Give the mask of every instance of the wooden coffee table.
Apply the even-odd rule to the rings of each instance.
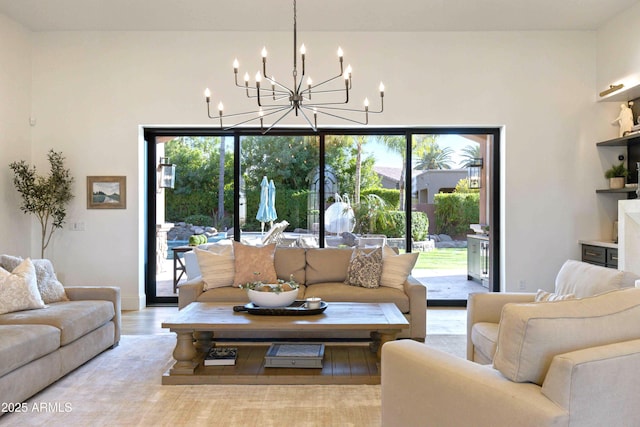
[[[233,304],[193,302],[172,318],[161,324],[177,334],[177,340],[173,355],[176,361],[173,367],[163,375],[162,384],[380,384],[379,364],[381,347],[386,341],[394,340],[401,329],[409,328],[409,323],[393,303],[353,303],[331,302],[322,314],[294,316],[265,316],[233,311]],[[264,345],[232,345],[239,348],[236,366],[203,366],[202,361],[205,353],[212,345],[216,332],[229,331],[289,332],[306,331],[326,332],[328,340],[334,330],[370,330],[373,342],[371,346],[362,345],[326,345],[323,369],[264,368],[264,356],[268,347]]]

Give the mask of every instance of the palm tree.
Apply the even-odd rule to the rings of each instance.
[[[467,168],[473,164],[473,160],[481,157],[480,150],[480,144],[471,144],[466,146],[461,150],[462,154],[463,163],[461,164],[461,168]]]
[[[426,141],[426,142],[417,153],[418,157],[415,168],[420,170],[435,169],[451,169],[451,167],[453,150],[449,147],[441,148],[434,138]]]
[[[400,198],[399,203],[399,209],[404,210],[404,190],[405,186],[406,164],[406,136],[390,135],[380,135],[379,139],[387,148],[390,151],[400,154],[402,161],[402,167],[399,182],[399,194]]]

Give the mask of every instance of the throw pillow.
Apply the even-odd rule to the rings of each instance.
[[[243,284],[256,281],[260,281],[264,283],[277,283],[277,278],[274,263],[276,244],[272,244],[261,247],[247,245],[234,241],[233,245],[235,258],[235,274],[234,285],[239,286]]]
[[[371,250],[365,250],[358,248],[354,249],[349,265],[346,278],[345,283],[352,286],[358,286],[368,288],[376,288],[380,286],[380,281],[382,273],[382,248],[378,248]]]
[[[37,286],[35,269],[31,260],[28,258],[21,263],[10,273],[0,267],[0,314],[3,314],[17,311],[42,308],[46,307],[39,293]]]
[[[231,245],[226,245],[227,250],[223,251],[219,246],[217,252],[195,248],[194,251],[196,255],[204,284],[203,288],[205,291],[210,289],[234,285],[235,268],[235,264]]]
[[[380,281],[380,286],[390,287],[402,290],[404,289],[404,283],[410,274],[418,259],[419,253],[415,252],[414,253],[398,254],[390,247],[386,245],[383,248],[383,256],[382,275]]]
[[[534,302],[548,302],[566,300],[575,299],[575,294],[569,294],[561,295],[554,293],[549,292],[539,289],[536,294]]]
[[[52,262],[47,259],[36,259],[31,261],[35,269],[38,290],[45,304],[53,303],[68,300],[64,287],[57,279]],[[16,268],[19,264],[23,262],[23,258],[3,254],[0,258],[0,264],[5,268],[10,271]]]

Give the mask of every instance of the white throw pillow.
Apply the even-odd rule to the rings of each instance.
[[[569,294],[573,294],[578,298],[582,298],[595,295],[609,291],[622,288],[623,286],[624,273],[618,270],[594,265],[574,260],[567,260],[561,268],[556,278],[555,287],[555,293],[560,295]]]
[[[38,289],[45,304],[63,301],[68,301],[64,287],[57,279],[52,262],[48,259],[32,259],[31,261],[35,269]],[[23,258],[9,255],[0,255],[0,265],[6,269],[11,271],[15,269],[19,264],[23,262]]]
[[[383,262],[382,273],[380,283],[381,286],[392,287],[403,291],[405,281],[410,274],[420,254],[416,252],[412,253],[398,254],[390,247],[386,245],[383,248]]]
[[[574,294],[569,294],[561,295],[554,293],[549,292],[539,289],[536,294],[534,301],[537,302],[549,302],[567,300],[576,298]]]
[[[194,251],[196,255],[204,284],[203,288],[205,291],[210,289],[229,286],[233,286],[235,274],[235,263],[233,255],[233,246],[229,245],[216,247],[216,252],[195,248]]]
[[[35,269],[31,261],[28,257],[10,273],[0,267],[0,314],[3,314],[17,311],[42,308],[46,307],[40,295],[37,285]]]

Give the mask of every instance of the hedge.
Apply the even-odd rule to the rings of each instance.
[[[439,193],[434,196],[435,208],[436,234],[445,234],[455,236],[466,234],[469,229],[470,224],[479,222],[479,193]]]

